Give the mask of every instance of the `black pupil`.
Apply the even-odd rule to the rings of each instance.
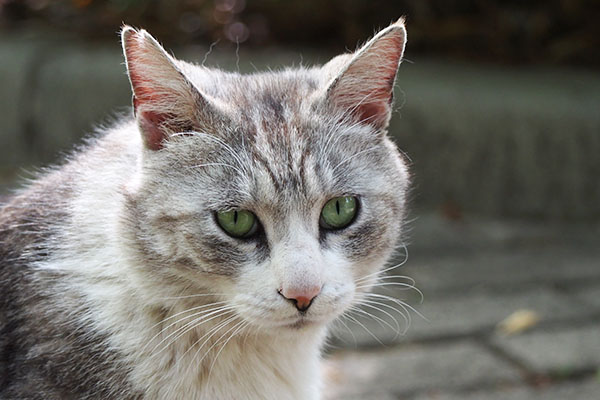
[[[237,224],[238,216],[238,212],[236,211],[234,211],[234,224]]]
[[[340,207],[339,200],[336,200],[336,211],[339,216],[340,213]]]

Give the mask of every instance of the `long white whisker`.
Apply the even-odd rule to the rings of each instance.
[[[412,278],[407,276],[401,275],[385,275],[375,278],[379,281],[383,280],[400,279],[405,279],[411,283],[409,284],[415,284],[415,280]],[[361,278],[356,280],[356,283],[366,280]]]
[[[345,314],[348,318],[354,322],[359,325],[372,337],[380,344],[383,346],[385,346],[384,345],[379,338],[375,335],[363,324],[358,320],[352,316],[348,313],[349,314]]]
[[[352,330],[351,330],[343,319],[348,317],[344,314],[342,314],[341,317],[336,320],[336,322],[340,322],[347,331],[349,332],[353,339],[355,347],[357,345],[357,341],[355,336]]]
[[[215,340],[215,341],[205,352],[198,362],[198,364],[201,364],[202,362],[208,355],[213,348],[220,343],[222,338],[226,336],[226,335],[237,327],[242,323],[245,321],[239,321],[236,323]],[[207,342],[216,332],[215,332],[208,338],[207,338],[199,348],[196,353],[193,359],[191,364],[195,363],[194,362],[194,359],[198,356],[199,352],[202,348]]]
[[[244,321],[242,320],[241,322],[237,324],[238,328],[233,332],[232,332],[228,338],[223,344],[215,356],[213,360],[209,369],[209,371],[207,379],[207,386],[208,386],[213,368],[219,356],[223,350],[229,342],[240,330],[245,328],[249,323],[248,321]]]
[[[228,302],[224,301],[218,301],[220,302],[216,302],[198,306],[178,312],[177,313],[165,318],[162,320],[158,322],[149,328],[149,330],[153,329],[169,320],[175,318],[180,315],[201,309],[202,309],[215,306],[222,304],[226,304]],[[191,315],[197,315],[197,313],[195,313]],[[209,311],[211,310],[206,310]]]
[[[194,361],[199,354],[200,351],[209,340],[222,328],[227,325],[232,321],[238,318],[238,315],[233,315],[215,326],[201,337],[188,348],[180,358],[181,361],[187,353],[199,343],[204,339],[202,343],[198,348],[195,353],[190,362],[187,369],[190,369],[194,363]]]
[[[372,284],[368,284],[360,285],[356,286],[356,289],[367,288],[381,287],[390,286],[398,286],[404,288],[400,290],[408,290],[413,289],[417,290],[415,286],[410,284],[399,282],[376,282]]]
[[[192,313],[176,320],[165,327],[164,327],[150,339],[142,349],[139,354],[142,354],[151,343],[160,335],[171,327],[187,319],[195,317],[204,313],[219,312],[227,308],[219,305],[219,307],[212,308]],[[172,319],[182,314],[188,313],[199,309],[210,307],[217,305],[217,303],[213,303],[205,305],[191,308],[177,313],[160,321],[148,329],[151,330],[167,321]],[[188,321],[184,326],[179,328],[165,339],[169,337],[180,330],[185,328],[189,323]],[[199,319],[201,319],[209,315],[205,315]],[[219,303],[226,303],[224,302],[217,302]],[[198,319],[193,321],[198,321]]]
[[[360,305],[374,309],[384,314],[390,318],[395,323],[396,327],[394,330],[397,334],[395,340],[400,333],[400,325],[394,316],[385,310],[384,310],[377,306],[386,306],[392,309],[401,314],[406,322],[406,317],[396,309],[386,304],[374,301],[363,299]]]
[[[188,332],[198,326],[201,321],[202,324],[220,317],[228,313],[232,312],[233,307],[229,306],[224,308],[213,311],[205,315],[203,315],[189,322],[178,328],[174,331],[161,340],[153,349],[150,353],[154,353],[157,348],[163,343],[170,338],[177,334],[170,342],[157,352],[153,356],[160,353],[170,346],[173,343],[183,336]]]
[[[407,310],[403,307],[397,308],[383,302],[375,300],[371,300],[363,299],[363,301],[371,304],[375,304],[389,309],[401,316],[404,321],[405,327],[402,331],[401,335],[405,335],[407,332],[411,324],[411,318]],[[385,310],[381,310],[382,312]]]
[[[373,293],[366,293],[365,296],[379,298],[394,302],[400,306],[405,309],[408,308],[424,320],[429,322],[429,319],[424,316],[418,311],[413,307],[407,303],[400,300],[392,297],[390,296]]]
[[[184,299],[197,297],[201,297],[214,296],[214,297],[227,295],[224,293],[210,293],[206,294],[202,294],[186,295],[182,296],[164,297],[160,297],[160,299],[171,300],[169,299],[175,300],[180,299]]]
[[[412,322],[412,318],[409,311],[408,310],[405,305],[405,303],[397,299],[390,298],[389,301],[391,301],[402,309],[402,314],[403,316],[404,314],[407,327],[407,329],[411,326]]]
[[[416,287],[416,286],[405,284],[398,282],[380,282],[370,285],[362,285],[356,286],[356,289],[362,289],[366,288],[370,289],[379,287],[384,288],[400,286],[402,288],[397,290],[407,291],[405,290],[413,290],[418,293],[420,298],[419,302],[421,305],[424,299],[424,295],[421,290]]]
[[[399,334],[400,329],[399,325],[393,317],[392,320],[396,322],[396,328],[382,318],[376,315],[358,307],[353,307],[349,310],[353,310],[369,317],[377,321],[379,325],[383,328],[386,326],[393,330],[396,334],[395,339]],[[375,307],[363,303],[363,306],[372,308],[381,311]]]
[[[362,280],[366,279],[375,275],[382,274],[389,271],[402,266],[407,262],[408,258],[408,255],[403,261],[392,266],[379,271],[374,272],[363,276],[358,279],[357,282],[361,280]]]

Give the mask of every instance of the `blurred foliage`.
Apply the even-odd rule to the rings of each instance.
[[[320,47],[345,45],[352,49],[360,41],[369,37],[377,29],[406,14],[409,28],[410,54],[429,54],[437,56],[507,63],[553,63],[600,66],[600,23],[600,0],[433,0],[429,1],[407,0],[186,0],[0,0],[0,27],[4,30],[12,30],[31,25],[40,25],[75,32],[91,39],[114,39],[114,33],[123,22],[145,28],[169,44],[208,42],[243,43],[250,46],[263,45],[301,44]]]

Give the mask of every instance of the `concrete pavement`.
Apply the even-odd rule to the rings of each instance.
[[[450,221],[437,214],[425,213],[414,222],[408,260],[392,274],[412,277],[424,295],[422,303],[416,292],[397,285],[379,288],[377,293],[404,300],[428,320],[410,311],[412,322],[404,336],[396,336],[392,314],[404,330],[406,323],[391,307],[398,308],[398,304],[380,297],[379,312],[370,306],[363,309],[375,315],[377,320],[359,312],[344,321],[351,331],[341,326],[332,340],[328,362],[331,399],[403,399],[414,400],[437,399],[564,399],[570,397],[583,400],[600,399],[600,253],[598,224],[540,223],[479,218]],[[527,329],[511,334],[502,333],[497,325],[518,310],[528,310],[540,319],[524,325]],[[384,282],[408,283],[408,279],[396,278]]]

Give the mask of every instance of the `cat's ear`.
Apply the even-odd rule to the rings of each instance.
[[[146,147],[152,150],[160,150],[168,138],[175,133],[187,132],[197,129],[196,125],[203,119],[201,113],[210,113],[212,106],[193,84],[189,81],[178,67],[175,61],[150,34],[143,30],[136,30],[128,26],[124,26],[121,33],[122,43],[127,69],[133,92],[133,105],[136,118]]]
[[[356,120],[373,125],[378,129],[386,128],[389,122],[393,97],[393,89],[398,68],[402,58],[406,42],[406,33],[403,17],[396,22],[381,31],[367,43],[350,56],[349,61],[343,64],[341,71],[329,83],[326,94],[326,100],[329,105],[350,115]]]

